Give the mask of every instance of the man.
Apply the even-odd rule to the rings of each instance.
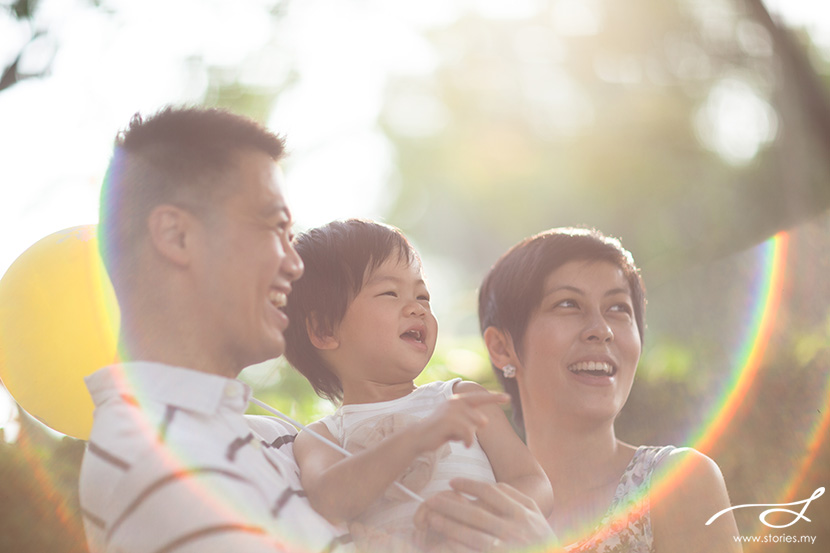
[[[103,256],[121,308],[120,365],[103,369],[86,379],[96,406],[95,420],[82,467],[80,495],[90,551],[163,552],[208,552],[296,550],[320,551],[336,543],[337,531],[311,510],[301,490],[291,451],[294,431],[269,418],[243,418],[251,390],[235,378],[244,367],[281,355],[288,321],[281,308],[304,266],[291,245],[291,215],[283,196],[279,160],[283,154],[283,141],[254,122],[219,110],[166,109],[147,120],[136,117],[118,138],[102,194],[99,232]]]
[[[220,110],[168,108],[145,120],[137,116],[118,138],[102,192],[99,230],[102,255],[122,311],[119,352],[123,363],[102,369],[86,379],[96,407],[93,427],[81,470],[80,498],[90,552],[158,553],[307,552],[342,549],[351,539],[312,510],[301,488],[292,448],[295,430],[270,417],[243,417],[251,390],[235,378],[244,367],[282,355],[287,318],[281,309],[304,265],[291,245],[291,214],[282,195],[282,176],[277,163],[283,154],[283,140],[251,121]],[[417,515],[417,524],[456,539],[454,551],[498,550],[505,544],[530,543],[550,534],[544,519],[531,501],[514,490],[461,479],[453,484],[458,493],[447,491],[430,498]]]

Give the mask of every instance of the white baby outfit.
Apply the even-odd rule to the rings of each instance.
[[[462,379],[455,379],[445,382],[433,382],[419,387],[406,396],[390,401],[362,404],[350,404],[339,407],[333,415],[325,417],[322,421],[341,446],[353,453],[372,447],[385,437],[405,426],[431,415],[440,404],[448,400],[453,394],[453,386]],[[420,456],[397,481],[425,499],[441,491],[450,489],[449,480],[460,477],[495,483],[495,477],[485,452],[476,440],[469,449],[462,442],[450,442],[436,451]],[[390,535],[410,543],[414,536],[413,517],[420,504],[392,484],[383,497],[368,508],[357,520],[368,532],[363,548],[377,549],[370,544],[378,545]],[[361,541],[359,537],[353,532],[354,539]]]

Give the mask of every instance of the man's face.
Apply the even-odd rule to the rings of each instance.
[[[255,150],[238,153],[236,166],[220,177],[226,181],[219,185],[230,192],[218,193],[219,200],[202,222],[203,237],[193,274],[205,308],[199,315],[208,318],[203,322],[209,330],[206,347],[215,352],[228,367],[229,375],[234,376],[246,366],[277,357],[285,351],[284,333],[289,320],[282,310],[292,282],[301,276],[303,269],[302,261],[291,244],[292,218],[281,191],[282,173],[274,161],[264,153]]]

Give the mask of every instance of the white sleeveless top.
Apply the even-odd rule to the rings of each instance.
[[[434,382],[419,387],[406,396],[390,401],[362,404],[350,404],[339,407],[334,414],[321,420],[343,448],[353,453],[369,448],[396,430],[431,415],[437,406],[452,396],[454,384],[462,379],[458,378],[445,382]],[[408,468],[398,481],[425,499],[441,491],[450,489],[449,482],[452,478],[461,477],[495,483],[495,478],[487,456],[476,439],[470,449],[460,442],[450,442],[437,450],[421,456]],[[376,546],[388,541],[391,536],[411,542],[414,536],[413,516],[420,504],[393,485],[355,521],[364,525],[369,535],[365,538]]]

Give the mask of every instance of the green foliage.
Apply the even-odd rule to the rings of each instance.
[[[471,337],[453,336],[442,341],[422,375],[415,382],[419,384],[439,380],[450,380],[454,378],[460,378],[477,382],[491,390],[499,390],[499,386],[492,372],[488,356],[481,340],[476,336]]]
[[[317,396],[307,380],[297,371],[292,368],[284,359],[284,357],[245,369],[239,377],[250,384],[253,388],[255,397],[304,425],[315,421],[332,412],[334,408],[329,402]],[[248,412],[252,414],[270,414],[258,406],[252,406]]]
[[[77,485],[81,458],[84,450],[83,442],[69,438],[57,438],[37,422],[24,416],[21,421],[22,425],[20,435],[15,443],[0,442],[0,550],[24,553],[40,553],[46,551],[58,553],[84,553],[86,548],[80,514]]]
[[[236,113],[247,116],[263,124],[267,123],[275,102],[281,92],[291,86],[296,79],[296,74],[292,72],[287,76],[286,80],[275,87],[254,87],[245,85],[239,82],[238,75],[213,69],[210,73],[209,85],[203,105],[228,109]]]
[[[809,364],[815,360],[818,356],[830,350],[830,316],[828,316],[827,322],[824,327],[814,330],[809,330],[800,335],[796,334],[794,337],[795,343],[793,348],[795,356],[799,366],[804,366]]]
[[[404,77],[391,82],[381,123],[397,149],[402,191],[389,220],[399,221],[428,248],[480,271],[487,267],[511,242],[549,227],[587,224],[622,237],[642,264],[665,279],[694,263],[744,249],[803,216],[830,205],[822,193],[826,186],[810,179],[796,187],[780,178],[788,162],[785,154],[798,143],[797,134],[780,137],[771,146],[767,135],[757,137],[760,153],[754,158],[729,158],[728,143],[716,150],[718,121],[710,120],[724,93],[738,91],[745,95],[735,102],[755,102],[773,127],[781,116],[775,114],[777,78],[768,35],[736,5],[727,5],[714,17],[705,4],[640,0],[622,3],[607,0],[594,3],[597,32],[572,36],[556,32],[558,2],[543,2],[536,17],[517,20],[494,20],[470,16],[428,35],[439,62],[437,71],[422,77]],[[432,124],[425,124],[415,108],[427,105]],[[826,176],[827,164],[814,158],[810,167]]]
[[[693,368],[693,356],[690,345],[676,342],[668,338],[643,353],[638,371],[638,378],[651,381],[678,382],[688,381],[691,377],[689,373]]]
[[[38,0],[15,0],[13,4],[11,4],[10,9],[16,19],[28,19],[32,18],[37,7]]]

